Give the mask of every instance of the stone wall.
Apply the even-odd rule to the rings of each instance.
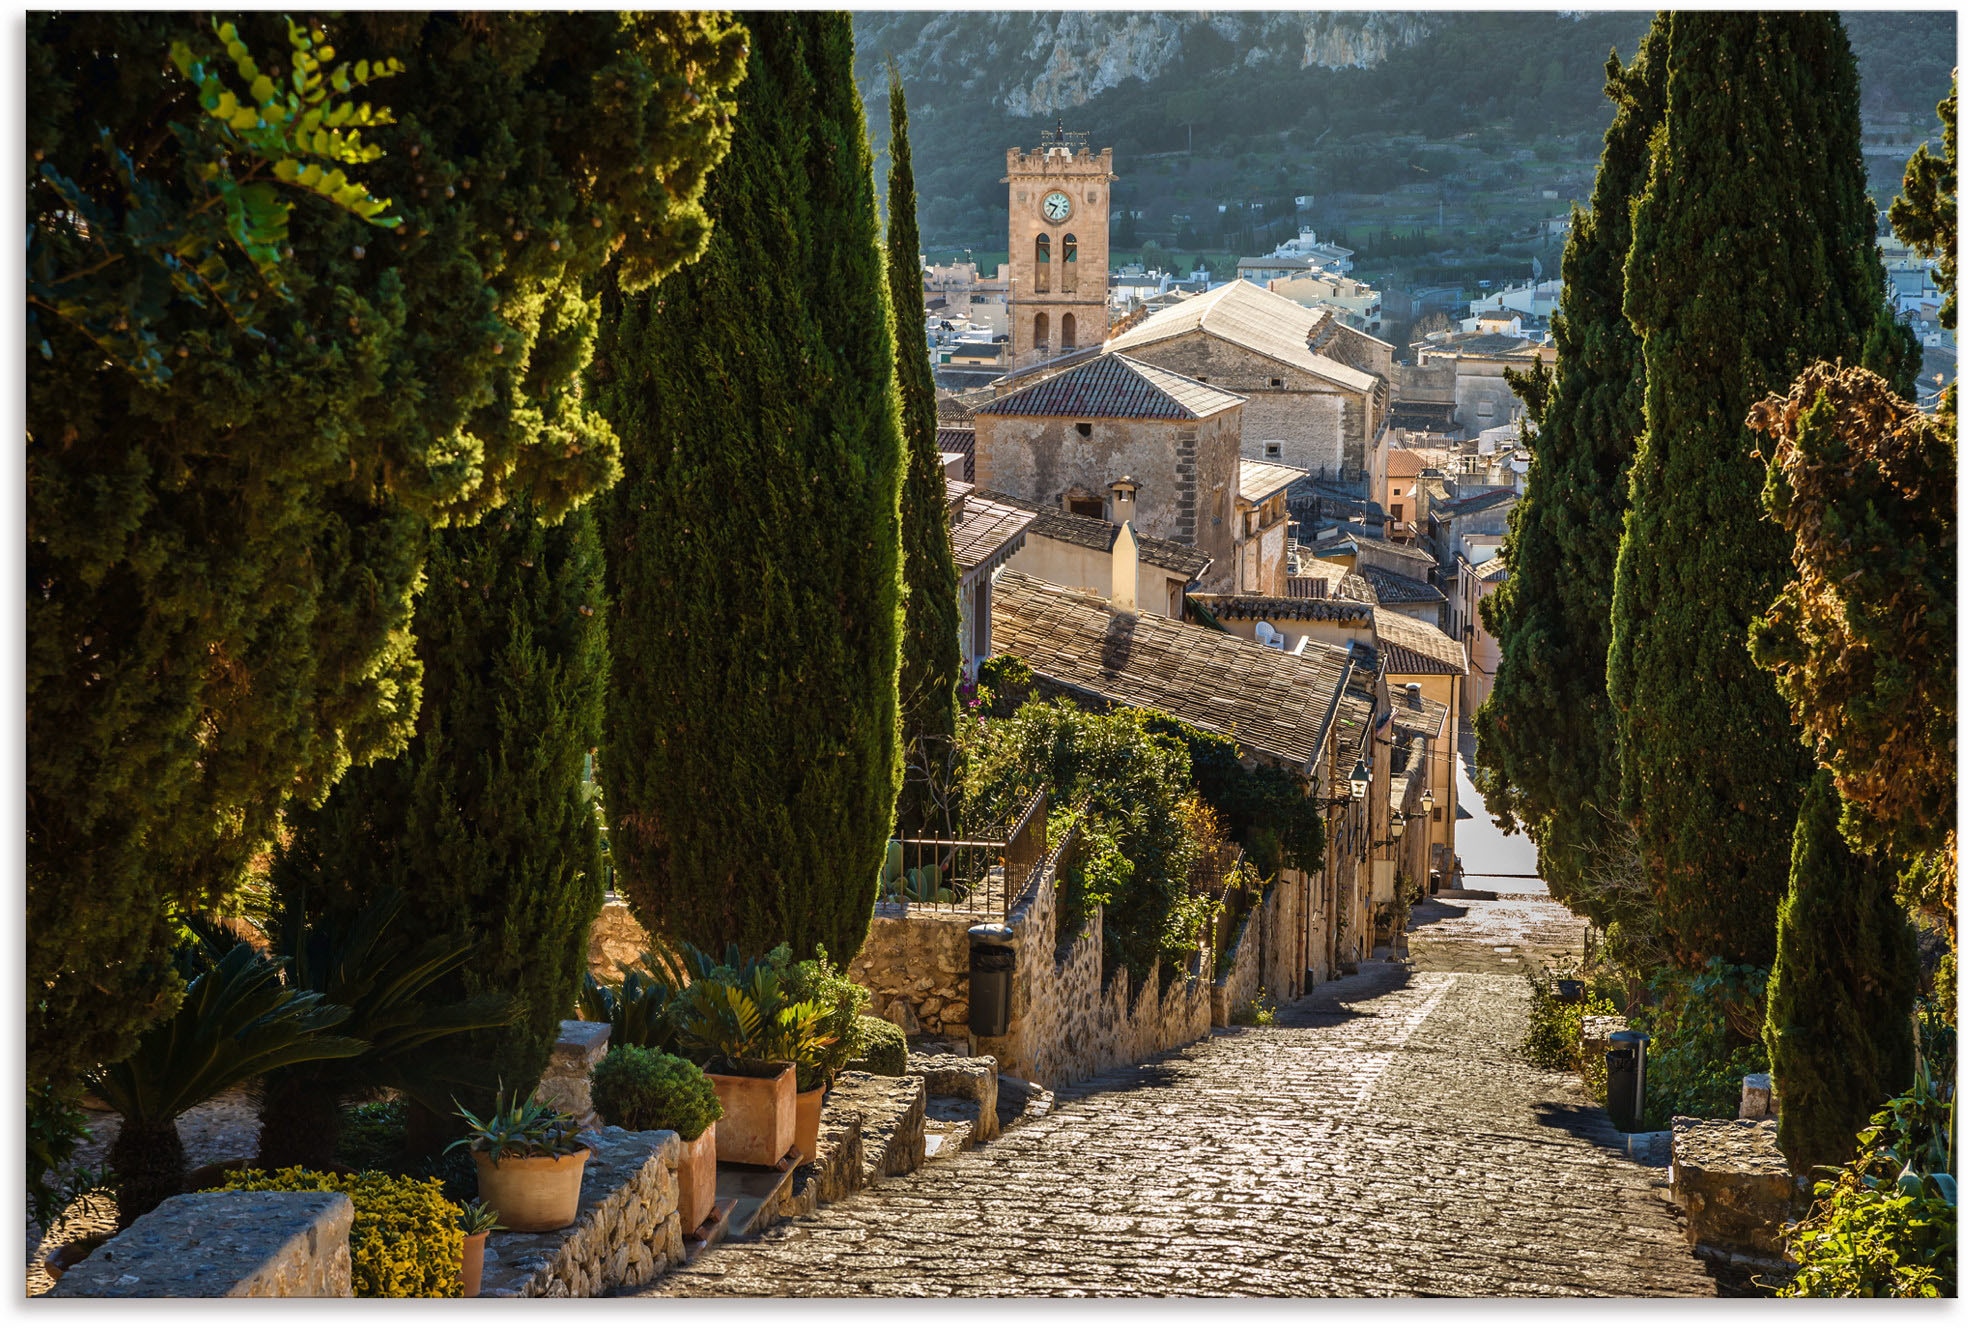
[[[995,914],[915,912],[904,916],[895,905],[878,905],[864,947],[848,967],[849,978],[870,990],[869,1013],[890,1021],[909,1034],[968,1040],[969,926],[999,920]]]
[[[620,983],[627,968],[639,966],[640,957],[650,946],[650,938],[624,901],[611,893],[589,931],[588,968],[599,980],[609,984]]]
[[[1257,909],[1250,911],[1234,944],[1229,970],[1212,985],[1212,1022],[1217,1026],[1227,1026],[1232,1011],[1256,998],[1260,988],[1270,1002],[1283,1005],[1304,993],[1305,970],[1300,950],[1307,882],[1302,874],[1287,868]],[[1322,957],[1315,953],[1310,961],[1315,970],[1321,965]]]
[[[1261,939],[1263,929],[1262,908],[1255,908],[1247,913],[1230,949],[1231,961],[1228,971],[1213,984],[1211,996],[1211,1022],[1215,1027],[1230,1026],[1232,1013],[1255,999],[1260,985]]]
[[[226,1192],[177,1195],[169,1198],[68,1272],[50,1294],[57,1297],[347,1297],[353,1294],[348,1235],[355,1211],[347,1196],[337,1193]]]
[[[562,1020],[560,1034],[536,1093],[538,1099],[569,1114],[584,1128],[600,1125],[600,1119],[593,1107],[591,1093],[592,1071],[606,1053],[612,1028],[608,1023]]]
[[[593,1297],[616,1287],[644,1285],[683,1260],[676,1171],[681,1157],[681,1138],[672,1130],[632,1132],[609,1126],[582,1132],[581,1141],[592,1150],[583,1175],[578,1215],[571,1226],[547,1233],[494,1232],[487,1242],[481,1295],[488,1297]]]
[[[1053,870],[1050,866],[1026,889],[1008,919],[1016,953],[1009,1027],[1005,1037],[976,1039],[978,1054],[995,1056],[1000,1072],[1051,1086],[1085,1078],[1111,1066],[1129,1064],[1208,1035],[1211,1016],[1211,985],[1203,973],[1178,975],[1163,991],[1157,964],[1136,987],[1125,969],[1117,969],[1110,981],[1102,983],[1101,913],[1097,909],[1071,944],[1061,948]]]

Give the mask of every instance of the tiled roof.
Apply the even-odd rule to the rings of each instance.
[[[947,501],[953,509],[963,500],[969,497],[975,490],[974,486],[967,482],[945,478],[945,482]]]
[[[1473,566],[1471,570],[1478,580],[1485,583],[1494,583],[1503,581],[1507,575],[1507,568],[1503,558],[1500,554]]]
[[[1376,609],[1374,623],[1385,671],[1391,675],[1434,674],[1467,674],[1467,664],[1462,645],[1435,627],[1395,612]]]
[[[1432,463],[1415,450],[1397,447],[1389,449],[1387,463],[1387,473],[1390,478],[1411,478],[1417,476]]]
[[[1373,603],[1377,597],[1370,582],[1346,565],[1301,555],[1299,559],[1300,576],[1287,578],[1287,592],[1291,597],[1334,598]],[[1321,588],[1313,590],[1315,584]]]
[[[1440,738],[1444,734],[1449,711],[1447,705],[1426,697],[1411,699],[1402,686],[1390,687],[1392,701],[1393,723],[1396,729],[1431,738]]]
[[[1102,519],[1029,504],[1012,496],[989,490],[977,490],[979,495],[999,504],[1020,508],[1033,514],[1035,519],[1028,533],[1110,553],[1120,526]],[[1213,561],[1212,556],[1192,546],[1136,533],[1138,560],[1193,580],[1200,577]]]
[[[1454,499],[1442,500],[1431,504],[1430,514],[1453,516],[1464,515],[1489,509],[1515,500],[1518,495],[1514,489],[1505,487],[1488,490]]]
[[[1240,279],[1153,315],[1109,341],[1106,348],[1115,351],[1136,349],[1199,330],[1283,363],[1301,369],[1358,392],[1372,393],[1377,377],[1310,350],[1309,341],[1319,323],[1332,316],[1330,310],[1310,310],[1285,297]]]
[[[1536,353],[1540,344],[1538,340],[1507,333],[1479,332],[1453,335],[1438,343],[1421,343],[1420,347],[1424,352],[1494,356],[1530,355]]]
[[[1445,603],[1447,597],[1440,589],[1423,581],[1405,576],[1380,567],[1362,565],[1358,571],[1372,585],[1378,602],[1384,604],[1410,604]]]
[[[1229,735],[1249,749],[1302,770],[1309,766],[1322,748],[1329,722],[1364,730],[1361,708],[1341,695],[1353,671],[1348,651],[1314,643],[1295,656],[1219,632],[1155,615],[1113,610],[1102,600],[1007,569],[994,584],[992,630],[994,648],[1013,655],[1052,683],[1127,705],[1159,709],[1209,731]],[[1362,733],[1345,731],[1339,736],[1357,741]]]
[[[1257,505],[1310,474],[1308,470],[1273,462],[1259,461],[1244,458],[1239,461],[1239,499]]]
[[[951,528],[951,540],[954,557],[960,571],[965,573],[1014,552],[1033,520],[1033,514],[1023,509],[992,501],[973,493],[963,500],[963,512]]]
[[[1197,594],[1190,596],[1219,619],[1242,619],[1362,622],[1369,621],[1374,607],[1371,603],[1321,597],[1308,598],[1234,594]]]
[[[1203,419],[1243,403],[1245,398],[1166,370],[1118,355],[1104,354],[978,408],[980,414],[1019,416],[1067,416],[1082,419]]]

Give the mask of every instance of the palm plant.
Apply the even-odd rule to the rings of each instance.
[[[674,1005],[679,1045],[693,1058],[721,1073],[757,1073],[770,1063],[791,1062],[816,1078],[826,1052],[838,1039],[826,1026],[831,1009],[820,999],[794,1000],[786,986],[781,951],[743,964],[715,965],[692,947],[687,956],[696,976]]]
[[[183,1112],[248,1079],[299,1063],[356,1057],[369,1047],[362,1039],[329,1032],[346,1022],[350,1010],[327,1000],[320,992],[282,987],[280,959],[261,956],[251,945],[240,941],[212,962],[210,938],[200,938],[178,950],[178,964],[189,980],[182,1003],[173,1015],[144,1032],[130,1058],[94,1072],[89,1085],[123,1119],[108,1159],[115,1176],[119,1222],[125,1226],[183,1188],[186,1160],[176,1121]]]
[[[677,1049],[677,1030],[671,1010],[681,987],[651,976],[649,972],[632,968],[625,971],[620,985],[603,984],[590,973],[584,973],[576,1010],[580,1019],[611,1024],[610,1046],[634,1045],[674,1053]],[[654,956],[645,953],[643,963],[654,971]]]
[[[307,918],[300,901],[284,902],[272,918],[281,946],[292,958],[285,963],[289,987],[316,991],[351,1012],[343,1030],[368,1044],[357,1057],[293,1065],[268,1075],[258,1089],[261,1129],[259,1163],[270,1170],[297,1165],[322,1170],[335,1161],[343,1105],[392,1088],[440,1115],[458,1092],[477,1094],[491,1088],[483,1073],[451,1044],[460,1034],[507,1024],[516,1014],[512,1000],[494,993],[442,1004],[436,994],[438,985],[468,961],[475,945],[469,940],[447,935],[416,941],[393,927],[403,907],[402,895],[390,890],[348,920]]]

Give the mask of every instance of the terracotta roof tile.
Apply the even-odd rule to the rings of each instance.
[[[1367,622],[1370,618],[1374,607],[1371,603],[1323,597],[1313,598],[1243,594],[1198,594],[1190,596],[1219,619],[1248,619],[1356,622]]]
[[[992,501],[973,492],[963,500],[963,512],[951,529],[952,550],[960,572],[967,573],[978,566],[1015,551],[1034,518],[1029,511]]]
[[[1151,614],[1119,612],[1100,599],[1006,569],[994,585],[992,631],[995,648],[1020,658],[1037,674],[1058,685],[1123,704],[1162,710],[1201,728],[1228,735],[1255,752],[1304,770],[1323,747],[1330,714],[1347,740],[1358,741],[1365,724],[1360,698],[1341,695],[1353,671],[1349,651],[1313,643],[1297,657],[1223,633]]]
[[[1445,604],[1447,596],[1438,588],[1418,579],[1402,575],[1380,567],[1364,565],[1357,570],[1373,587],[1378,602],[1384,604]]]
[[[1462,645],[1437,628],[1392,611],[1377,609],[1373,616],[1385,672],[1396,675],[1427,674],[1467,674],[1467,661]]]
[[[1240,279],[1154,314],[1106,343],[1110,351],[1138,349],[1199,330],[1358,392],[1371,393],[1378,377],[1311,350],[1310,339],[1331,312],[1306,308],[1285,297]]]

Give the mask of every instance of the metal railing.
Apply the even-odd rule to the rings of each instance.
[[[877,904],[906,916],[911,913],[983,914],[1003,919],[1022,893],[1032,873],[1043,868],[1046,861],[1046,797],[1043,790],[1033,796],[1010,827],[975,838],[909,838],[890,841]]]

